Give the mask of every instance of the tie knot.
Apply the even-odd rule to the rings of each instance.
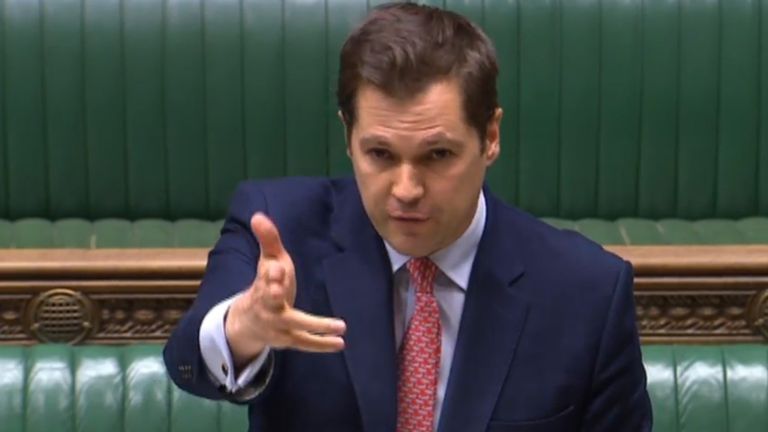
[[[407,266],[408,269],[417,293],[426,293],[431,294],[433,291],[433,286],[436,273],[438,267],[428,258],[424,257],[422,258],[414,258],[408,261]]]

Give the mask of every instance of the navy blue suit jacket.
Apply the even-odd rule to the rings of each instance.
[[[557,230],[521,211],[502,203],[486,189],[487,220],[473,266],[438,431],[443,432],[504,431],[509,432],[628,431],[650,431],[651,411],[636,327],[631,265],[578,234]],[[199,350],[198,333],[203,316],[218,302],[248,287],[253,281],[260,250],[248,222],[257,210],[273,218],[295,263],[297,282],[296,308],[316,314],[343,318],[348,326],[343,353],[315,354],[288,350],[273,353],[273,374],[264,392],[249,403],[250,431],[394,432],[396,421],[396,359],[391,268],[383,243],[367,218],[354,179],[289,178],[264,182],[244,182],[236,191],[220,238],[211,253],[197,298],[168,341],[163,354],[171,377],[180,388],[200,396],[217,399],[226,397],[209,378]]]

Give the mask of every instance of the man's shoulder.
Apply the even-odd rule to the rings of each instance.
[[[353,178],[303,177],[296,176],[267,179],[254,179],[241,182],[236,188],[231,201],[234,206],[250,203],[256,203],[268,213],[291,211],[305,212],[310,211],[319,211],[328,207],[336,195],[356,188]]]
[[[240,183],[236,189],[240,192],[244,192],[250,194],[258,194],[263,195],[269,198],[306,199],[318,198],[321,199],[329,199],[332,193],[336,190],[354,187],[354,180],[350,177],[341,177],[337,178],[323,177],[313,177],[296,176],[292,177],[284,177],[265,179],[252,179],[246,180]]]
[[[513,206],[502,204],[502,211],[505,221],[512,224],[514,236],[513,241],[517,241],[522,249],[520,254],[527,268],[549,280],[559,280],[568,283],[552,285],[577,287],[592,286],[591,292],[600,291],[600,287],[612,291],[621,273],[627,271],[627,263],[622,258],[607,250],[603,246],[575,231],[557,228],[534,216]]]
[[[269,216],[283,233],[291,232],[297,235],[322,235],[330,226],[330,220],[336,206],[345,204],[352,197],[357,196],[356,182],[351,178],[292,177],[270,179],[242,181],[236,189],[231,200],[229,215],[247,221],[255,212],[262,212]]]

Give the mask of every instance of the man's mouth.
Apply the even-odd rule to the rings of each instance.
[[[415,223],[424,222],[428,220],[428,216],[421,214],[396,213],[395,213],[389,215],[391,219],[400,222]]]

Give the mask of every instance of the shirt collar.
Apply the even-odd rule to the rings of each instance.
[[[457,240],[445,248],[434,253],[429,257],[445,275],[463,290],[467,289],[472,266],[485,225],[486,217],[486,204],[483,191],[481,191],[478,198],[478,203],[475,214],[468,228]],[[391,264],[393,273],[397,272],[412,257],[398,253],[388,242],[384,241]]]

